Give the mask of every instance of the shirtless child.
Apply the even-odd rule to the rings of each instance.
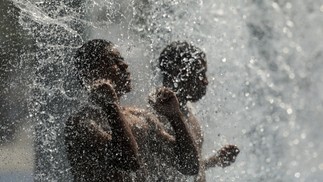
[[[190,126],[196,146],[198,147],[200,165],[199,174],[195,180],[201,182],[205,181],[205,170],[208,168],[217,166],[226,167],[235,161],[235,159],[239,152],[239,149],[234,145],[226,145],[216,154],[207,159],[203,160],[201,153],[203,141],[203,136],[200,125],[197,119],[196,119],[187,105],[187,101],[195,102],[202,98],[206,94],[206,90],[208,83],[207,77],[206,76],[207,66],[205,53],[198,48],[186,42],[173,42],[163,50],[159,58],[159,67],[161,70],[164,88],[159,89],[164,90],[162,93],[166,99],[170,95],[176,95],[179,101],[180,107],[180,113],[176,115],[182,114],[186,124]],[[166,108],[155,104],[152,100],[150,102],[157,112],[158,112],[162,115],[160,111]],[[173,106],[170,106],[165,109],[171,108]],[[158,92],[159,95],[162,92]],[[163,119],[159,120],[163,122]]]
[[[80,182],[127,181],[181,181],[174,178],[168,178],[174,173],[180,172],[185,175],[197,175],[201,164],[199,160],[200,152],[200,147],[197,147],[197,137],[193,137],[193,132],[186,122],[184,122],[185,118],[181,111],[180,105],[175,94],[166,89],[162,89],[158,91],[155,105],[155,109],[168,120],[173,130],[172,136],[166,132],[163,125],[156,116],[140,109],[121,106],[119,102],[120,97],[131,90],[131,85],[130,74],[127,69],[128,67],[123,58],[112,43],[104,40],[93,40],[86,43],[77,50],[75,57],[75,65],[85,89],[87,89],[89,94],[89,104],[84,106],[79,112],[69,118],[66,123],[65,132],[65,143],[67,147],[67,153],[68,159],[71,165],[71,171],[74,177],[74,181]],[[169,170],[171,168],[176,169],[164,175],[163,171]]]

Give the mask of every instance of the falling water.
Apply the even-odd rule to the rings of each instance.
[[[86,41],[95,38],[102,38],[113,41],[119,48],[130,68],[134,82],[134,91],[123,98],[123,103],[146,107],[148,93],[160,84],[155,61],[164,46],[174,40],[186,40],[203,49],[207,55],[209,84],[207,94],[200,102],[192,104],[203,127],[205,138],[203,152],[205,156],[210,155],[227,143],[239,145],[241,151],[235,163],[226,169],[216,168],[207,171],[207,181],[301,181],[318,182],[323,180],[323,148],[321,144],[323,125],[323,90],[323,45],[321,41],[323,37],[323,0],[266,1],[254,0],[232,1],[206,0],[134,0],[128,1],[106,0],[79,1],[33,0],[12,0],[20,10],[20,24],[36,42],[36,50],[21,55],[21,62],[31,62],[34,66],[34,75],[30,77],[30,114],[35,126],[35,181],[68,181],[71,177],[69,166],[66,159],[62,131],[65,121],[85,100],[71,64],[72,52]]]

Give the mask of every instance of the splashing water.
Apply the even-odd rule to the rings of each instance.
[[[27,52],[21,56],[23,62],[36,61],[35,75],[29,87],[32,91],[30,106],[36,129],[36,148],[35,181],[68,181],[71,177],[63,143],[63,129],[65,120],[86,100],[75,77],[75,73],[71,61],[72,52],[86,41],[95,38],[102,38],[112,41],[117,45],[129,66],[134,82],[134,91],[122,99],[124,103],[146,106],[148,93],[155,87],[160,85],[156,65],[156,59],[167,44],[176,40],[187,40],[205,51],[208,59],[208,72],[209,84],[206,96],[199,102],[193,105],[203,127],[205,138],[203,155],[210,155],[224,145],[230,143],[238,145],[241,151],[235,163],[227,168],[210,169],[207,173],[207,181],[323,181],[323,147],[321,143],[323,125],[322,118],[323,96],[322,92],[323,46],[320,41],[323,36],[323,25],[320,23],[323,17],[323,4],[322,0],[270,1],[246,0],[237,2],[213,0],[163,0],[159,1],[147,0],[128,1],[106,0],[80,1],[32,0],[12,0],[20,10],[20,23],[36,41],[37,48],[36,52]]]

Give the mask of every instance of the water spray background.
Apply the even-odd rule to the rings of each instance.
[[[71,63],[71,56],[74,50],[87,40],[94,38],[104,38],[112,41],[118,46],[128,63],[134,82],[134,91],[122,100],[126,104],[135,104],[145,108],[147,94],[158,84],[158,72],[155,68],[155,61],[162,48],[168,43],[175,40],[187,40],[206,51],[208,62],[208,77],[210,82],[206,96],[199,102],[193,105],[202,124],[205,135],[204,155],[209,155],[224,144],[231,143],[240,146],[241,152],[235,164],[225,169],[212,169],[207,172],[207,181],[321,181],[323,177],[323,147],[320,143],[323,127],[322,100],[323,45],[320,41],[323,36],[323,1],[317,0],[302,1],[296,0],[292,2],[284,1],[219,1],[215,0],[195,1],[191,0],[135,1],[126,2],[98,0],[81,3],[76,1],[38,1],[12,0],[21,10],[20,23],[36,41],[37,48],[36,52],[21,54],[22,62],[37,60],[35,69],[35,76],[31,77],[30,88],[33,92],[30,104],[32,117],[35,121],[36,137],[36,180],[68,180],[70,176],[64,153],[62,130],[65,119],[73,113],[85,99],[76,80]]]

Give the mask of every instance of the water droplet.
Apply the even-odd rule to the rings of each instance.
[[[295,173],[294,177],[295,176],[297,178],[299,178],[301,174],[299,172]]]
[[[287,114],[291,115],[293,112],[294,111],[290,108],[287,109]]]

